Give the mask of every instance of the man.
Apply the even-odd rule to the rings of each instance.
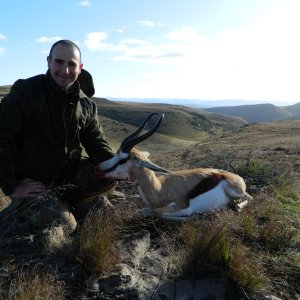
[[[34,207],[34,213],[27,213],[35,225],[50,223],[58,219],[62,223],[74,222],[74,218],[67,208],[72,208],[76,219],[81,219],[95,203],[95,196],[110,189],[116,184],[112,181],[96,179],[93,172],[93,166],[108,159],[114,155],[106,140],[101,126],[98,121],[96,104],[88,97],[93,96],[94,90],[92,78],[88,72],[83,69],[80,50],[76,44],[68,40],[61,40],[52,45],[48,58],[48,73],[15,82],[9,94],[3,98],[0,107],[0,187],[4,195],[8,196],[12,201],[13,212],[21,207],[26,208],[22,216],[26,215],[26,209]],[[85,160],[81,158],[82,146],[90,158]]]

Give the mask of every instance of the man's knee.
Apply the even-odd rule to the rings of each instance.
[[[41,199],[27,199],[23,202],[24,204],[17,208],[18,213],[19,217],[17,221],[21,222],[23,221],[28,222],[35,228],[40,228],[53,225],[62,225],[68,228],[69,231],[73,231],[76,227],[77,223],[74,216],[70,210],[69,206],[65,203],[56,197],[47,197],[47,199],[39,200]]]
[[[37,222],[39,226],[57,225],[62,225],[67,228],[68,228],[69,231],[74,231],[77,225],[77,222],[72,212],[71,212],[69,207],[64,203],[60,201],[59,205],[58,205],[54,207],[46,204],[42,205],[38,213],[37,220]]]

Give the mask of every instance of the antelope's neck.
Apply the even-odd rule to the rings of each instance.
[[[142,198],[146,198],[149,205],[153,207],[158,198],[158,195],[161,189],[161,184],[159,180],[153,171],[147,169],[143,169],[137,174],[136,175],[136,180],[138,184],[140,193]]]

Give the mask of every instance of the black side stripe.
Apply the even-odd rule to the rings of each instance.
[[[190,199],[209,191],[210,190],[216,187],[225,177],[226,176],[214,173],[204,179],[198,184],[194,187],[194,189],[189,192],[188,195],[188,199]]]

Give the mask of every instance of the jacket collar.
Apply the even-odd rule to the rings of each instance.
[[[46,86],[48,93],[52,96],[57,97],[61,97],[63,96],[68,98],[69,99],[77,99],[81,98],[85,96],[81,90],[80,91],[80,86],[78,81],[75,81],[73,85],[69,88],[66,90],[67,89],[62,89],[54,80],[51,75],[49,69],[46,73],[45,78]]]

